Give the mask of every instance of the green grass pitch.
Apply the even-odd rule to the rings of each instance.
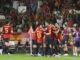
[[[80,56],[76,57],[72,56],[68,56],[64,57],[66,56],[56,57],[37,57],[31,56],[24,54],[13,54],[10,56],[6,55],[8,54],[2,54],[4,55],[0,55],[0,60],[80,60]]]

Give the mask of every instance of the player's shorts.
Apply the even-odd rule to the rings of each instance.
[[[36,44],[36,40],[32,40],[32,45],[35,45]]]
[[[46,36],[45,41],[46,44],[52,44],[53,43],[53,39],[49,36]]]
[[[0,49],[2,49],[2,46],[0,46]]]
[[[44,44],[41,43],[37,43],[37,46],[40,47]]]
[[[75,46],[79,47],[80,45],[80,41],[75,41],[74,46]]]
[[[66,37],[66,38],[61,41],[61,43],[62,45],[67,44],[68,44],[69,36]]]
[[[5,42],[9,42],[10,39],[8,38],[4,38],[3,41]]]
[[[2,42],[0,42],[0,49],[2,49]]]
[[[55,46],[59,45],[59,44],[58,40],[54,40],[54,42],[53,46]]]

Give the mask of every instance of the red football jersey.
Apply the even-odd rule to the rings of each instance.
[[[52,27],[51,26],[47,26],[46,32],[49,33],[51,33]],[[52,34],[48,35],[51,36],[51,35]]]
[[[42,43],[43,41],[43,35],[42,37],[43,32],[44,31],[40,30],[38,31],[37,32],[37,43]]]
[[[37,27],[35,31],[36,31],[36,32],[40,30],[40,27]]]
[[[54,40],[58,40],[59,39],[58,34],[59,33],[58,30],[60,31],[58,28],[54,27],[52,29],[52,35]]]
[[[33,32],[32,37],[33,40],[36,40],[37,36],[36,37],[36,32]]]
[[[58,33],[58,36],[59,40],[63,40],[63,35],[60,33]]]
[[[63,40],[63,36],[61,30],[61,28],[59,28],[58,36],[59,40]]]
[[[4,33],[3,37],[6,38],[10,38],[10,36],[12,28],[10,25],[4,25],[3,28],[3,33]]]
[[[59,39],[58,34],[57,36],[54,32],[53,37],[54,40],[58,40]]]
[[[0,34],[0,40],[2,37],[1,32]]]

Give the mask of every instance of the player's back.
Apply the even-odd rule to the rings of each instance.
[[[6,34],[10,34],[11,32],[12,27],[9,25],[4,25],[3,28],[3,33]]]

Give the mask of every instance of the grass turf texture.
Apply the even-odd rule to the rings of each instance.
[[[0,60],[80,60],[80,56],[76,57],[72,56],[67,56],[55,57],[36,57],[23,54],[13,54],[10,56],[6,55],[8,54],[2,54],[4,55],[0,55]]]

